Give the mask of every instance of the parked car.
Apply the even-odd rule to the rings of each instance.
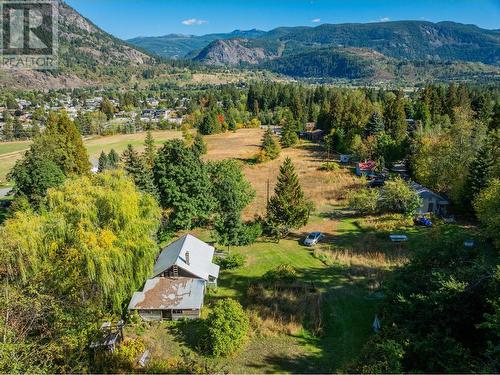
[[[304,245],[308,246],[312,246],[318,243],[320,239],[324,238],[324,234],[320,232],[312,232],[308,234],[304,241]]]
[[[421,216],[423,217],[418,217],[414,219],[414,224],[417,225],[428,227],[432,227],[432,223],[428,218]]]

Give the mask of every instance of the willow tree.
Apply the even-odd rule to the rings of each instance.
[[[158,250],[154,238],[159,223],[160,209],[152,196],[139,192],[131,181],[121,171],[113,171],[67,180],[62,186],[49,190],[44,202],[45,208],[41,213],[19,212],[0,227],[0,269],[4,270],[9,279],[21,285],[29,285],[49,293],[56,298],[63,298],[77,306],[84,306],[90,303],[95,306],[99,306],[105,311],[109,308],[117,312],[150,274]]]

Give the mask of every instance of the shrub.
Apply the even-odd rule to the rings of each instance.
[[[266,280],[271,282],[282,281],[287,281],[291,282],[297,279],[297,272],[295,268],[289,264],[282,264],[265,273],[263,277]]]
[[[336,162],[324,162],[319,168],[319,170],[328,171],[335,171],[339,169],[340,167],[338,163]]]
[[[348,197],[349,203],[349,207],[353,209],[358,211],[363,214],[372,214],[377,212],[378,208],[378,204],[379,194],[378,190],[374,189],[369,189],[366,188],[350,192]]]
[[[237,351],[242,345],[247,335],[249,326],[249,319],[242,307],[237,301],[230,299],[225,299],[217,302],[210,313],[206,321],[206,330],[204,343],[205,343],[207,352],[216,357],[224,357]]]
[[[401,213],[410,216],[415,214],[421,206],[422,203],[420,198],[417,193],[413,190],[407,182],[398,177],[394,180],[386,182],[380,193],[380,198],[378,202],[380,211],[384,212]]]
[[[240,267],[244,265],[246,259],[244,255],[240,254],[230,254],[224,257],[216,257],[215,259],[215,263],[219,265],[222,269],[232,269]]]

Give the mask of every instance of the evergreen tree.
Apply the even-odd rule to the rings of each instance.
[[[155,141],[152,135],[151,131],[148,131],[145,138],[144,147],[145,145],[143,156],[145,160],[146,166],[150,169],[152,169],[156,158],[157,149],[156,151]]]
[[[385,128],[382,116],[376,111],[374,111],[365,127],[365,137],[376,135],[384,131]]]
[[[279,238],[287,235],[290,229],[299,228],[307,223],[312,208],[311,204],[305,197],[301,187],[291,159],[287,157],[282,165],[281,165],[277,183],[274,190],[274,194],[270,199],[267,206],[267,213],[266,220],[273,233]]]
[[[98,160],[98,172],[102,172],[108,169],[109,165],[109,161],[108,157],[103,150],[101,153]]]
[[[491,145],[487,143],[478,151],[476,156],[470,164],[468,177],[466,182],[465,205],[471,207],[473,201],[477,196],[487,185],[491,177],[491,173],[494,160],[491,150]]]
[[[191,147],[194,153],[199,156],[203,155],[207,153],[207,146],[203,138],[202,134],[198,132],[195,137],[194,140],[192,147]]]
[[[107,157],[108,161],[108,166],[110,169],[114,169],[118,168],[119,160],[120,162],[120,157],[117,152],[113,149],[111,149]]]
[[[125,171],[131,176],[134,181],[136,185],[141,191],[146,192],[152,195],[157,198],[158,194],[153,178],[152,170],[147,167],[145,161],[133,147],[130,143],[124,152],[123,152],[121,160],[123,161]]]
[[[10,120],[5,121],[2,133],[3,140],[8,141],[12,141],[14,138],[13,126],[12,125],[12,120],[8,119]]]
[[[281,144],[284,148],[291,147],[298,143],[297,129],[295,123],[296,122],[292,119],[288,119],[282,127],[281,142]]]
[[[401,142],[407,135],[407,127],[406,114],[404,108],[404,104],[401,93],[396,96],[393,94],[388,97],[385,105],[384,114],[384,121],[386,130],[397,142]]]
[[[258,158],[259,161],[262,162],[276,159],[279,155],[281,151],[280,147],[277,141],[276,141],[270,128],[268,128],[264,134],[262,141],[261,149]]]
[[[100,110],[103,114],[104,113],[108,121],[114,117],[114,109],[112,104],[108,98],[104,98],[102,102],[101,101]]]
[[[18,117],[15,117],[13,123],[13,131],[14,139],[19,140],[23,138],[25,134],[23,126]]]

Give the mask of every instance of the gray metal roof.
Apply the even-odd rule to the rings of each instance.
[[[212,263],[214,251],[214,247],[209,245],[190,234],[186,234],[170,244],[162,250],[154,267],[153,276],[157,276],[174,265],[187,271],[197,277],[208,280],[209,276],[217,278],[219,273],[219,266]],[[186,261],[186,252],[189,252],[189,265]]]
[[[449,203],[447,199],[440,195],[421,185],[417,183],[413,182],[411,184],[412,189],[415,190],[416,193],[423,198],[426,198],[433,197],[437,198],[440,204],[447,204]]]
[[[180,309],[202,309],[205,287],[205,281],[201,279],[196,279],[181,277],[174,278],[156,277],[146,281],[143,291],[134,293],[128,307],[129,310],[157,310]]]

